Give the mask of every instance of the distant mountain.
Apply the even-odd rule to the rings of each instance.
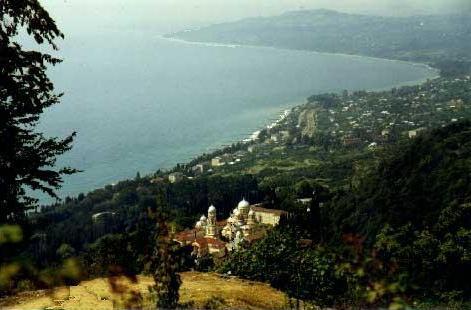
[[[278,16],[268,17],[249,18],[234,22],[219,24],[195,30],[175,33],[167,36],[191,41],[267,46],[284,48],[363,55],[406,60],[436,61],[444,58],[448,59],[466,60],[471,54],[471,15],[451,15],[396,17],[388,17],[347,14],[329,10],[305,10],[301,11],[292,11]]]

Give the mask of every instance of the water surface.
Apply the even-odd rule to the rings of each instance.
[[[65,41],[60,54],[66,61],[50,71],[57,89],[66,93],[61,104],[48,111],[43,118],[41,129],[52,135],[63,136],[75,130],[78,134],[73,150],[61,157],[59,162],[85,171],[67,178],[60,196],[74,195],[133,176],[138,172],[148,174],[160,168],[166,168],[224,144],[239,140],[264,125],[284,108],[303,102],[306,97],[315,93],[365,89],[380,89],[433,77],[437,73],[425,66],[401,62],[359,57],[257,47],[232,47],[191,44],[168,40],[153,34],[117,33],[72,38]]]

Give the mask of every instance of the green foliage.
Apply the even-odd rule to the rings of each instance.
[[[16,225],[1,225],[0,228],[0,246],[7,243],[17,243],[23,240],[23,232],[20,226]]]
[[[64,174],[69,174],[77,172],[72,168],[53,169],[57,157],[70,149],[75,133],[62,140],[57,138],[48,138],[34,129],[42,112],[47,108],[58,103],[61,95],[54,93],[54,86],[47,76],[46,71],[48,65],[55,65],[61,61],[49,54],[26,50],[17,42],[20,32],[25,28],[27,33],[32,36],[37,44],[47,43],[57,50],[54,40],[63,36],[53,20],[37,0],[5,0],[0,3],[0,64],[0,78],[1,82],[0,103],[0,198],[0,223],[19,223],[25,220],[25,212],[37,205],[37,200],[29,195],[26,189],[39,190],[54,198],[58,198],[54,190],[59,188]]]
[[[469,301],[471,287],[468,280],[471,275],[471,262],[469,252],[471,248],[471,138],[471,122],[461,122],[429,133],[382,151],[383,161],[370,163],[370,167],[355,172],[356,185],[346,191],[338,189],[333,199],[321,207],[317,207],[318,202],[313,203],[310,208],[313,214],[309,215],[294,206],[290,215],[280,221],[280,226],[250,247],[233,253],[220,269],[250,279],[265,281],[287,292],[291,297],[314,301],[320,305],[355,305],[359,307],[380,307],[386,305],[399,310],[418,300],[432,300],[436,303],[454,304]],[[305,193],[311,189],[309,182],[300,181],[292,188],[294,192]]]
[[[203,309],[213,310],[220,309],[225,309],[227,308],[227,304],[225,300],[223,298],[216,296],[211,296],[202,306]]]
[[[26,257],[17,256],[7,257],[2,257],[0,264],[0,296],[11,294],[15,292],[37,288],[50,288],[56,286],[76,284],[82,277],[81,270],[83,269],[79,261],[71,256],[73,255],[73,249],[67,245],[62,245],[58,252],[64,260],[59,264],[43,269],[38,269],[32,261]],[[17,247],[23,238],[23,230],[18,226],[4,225],[0,227],[0,249],[1,253],[8,253],[8,247]]]
[[[138,172],[136,178],[71,198],[31,215],[31,227],[0,225],[0,294],[10,291],[75,283],[85,272],[87,277],[146,272],[154,275],[157,308],[176,308],[181,281],[176,271],[189,267],[187,248],[176,249],[167,226],[170,221],[179,229],[193,226],[195,217],[205,212],[211,202],[218,207],[218,216],[225,217],[242,197],[289,211],[290,215],[263,239],[234,253],[220,266],[220,270],[251,279],[265,281],[296,298],[312,301],[319,305],[374,307],[388,305],[396,310],[418,301],[427,307],[427,300],[465,306],[470,297],[471,257],[471,123],[463,122],[419,136],[414,141],[404,142],[399,136],[410,125],[396,124],[385,144],[399,141],[397,145],[373,152],[362,149],[363,143],[377,139],[385,124],[405,119],[431,127],[444,124],[452,118],[469,116],[466,105],[471,101],[469,78],[448,79],[470,73],[469,19],[462,16],[453,18],[423,17],[427,22],[418,28],[416,18],[390,18],[355,16],[326,11],[288,13],[280,17],[252,20],[218,26],[227,29],[236,26],[237,31],[225,31],[245,43],[358,54],[432,62],[446,77],[415,86],[374,93],[361,92],[310,96],[306,107],[315,111],[315,125],[308,136],[296,130],[297,118],[291,119],[290,138],[282,147],[270,147],[270,130],[263,130],[260,137],[261,151],[247,155],[245,162],[174,184],[164,182],[155,184]],[[48,138],[34,130],[41,113],[60,99],[46,73],[47,67],[61,62],[51,55],[25,49],[15,41],[24,27],[38,44],[46,43],[56,48],[54,41],[63,36],[38,0],[5,0],[0,3],[0,52],[2,89],[0,99],[0,224],[25,221],[25,211],[36,206],[37,202],[25,189],[40,190],[54,197],[63,175],[76,172],[71,168],[53,169],[57,157],[70,149],[74,134],[64,139]],[[391,116],[372,117],[365,128],[349,129],[349,118],[356,119],[372,106],[380,112],[386,106]],[[172,171],[188,172],[189,167],[213,156],[245,150],[246,145],[239,143],[199,158],[188,165],[178,165]],[[360,147],[342,147],[342,139],[331,130],[331,126],[339,126],[335,131],[344,131],[361,140]],[[183,34],[205,40],[218,29],[213,27]],[[208,271],[215,264],[211,256],[200,258],[197,268]],[[205,308],[225,307],[224,300],[212,299]],[[340,117],[338,111],[352,101],[356,107]],[[412,31],[399,35],[390,30],[407,25]],[[312,198],[308,206],[295,202],[300,198]],[[436,41],[436,31],[448,34]],[[329,120],[327,113],[336,114],[336,122]],[[294,26],[304,19],[303,27]],[[235,39],[222,36],[223,41]],[[164,177],[160,170],[155,176]]]
[[[452,291],[456,298],[464,298],[470,294],[471,290],[468,279],[471,275],[469,250],[471,246],[471,215],[470,211],[471,191],[470,181],[471,169],[471,122],[464,122],[441,129],[435,130],[413,141],[387,151],[384,155],[386,159],[380,165],[375,173],[363,177],[359,187],[354,189],[347,195],[343,193],[337,196],[324,212],[336,226],[330,225],[331,242],[340,245],[346,233],[361,236],[362,247],[369,249],[383,266],[389,266],[370,274],[370,279],[383,276],[393,283],[407,283],[406,289],[409,294],[439,296],[446,300]]]
[[[292,297],[309,300],[315,300],[320,306],[334,303],[336,296],[340,295],[345,289],[344,279],[337,277],[334,267],[334,257],[325,252],[320,248],[303,248],[299,243],[300,236],[291,231],[280,228],[272,231],[263,239],[248,248],[235,252],[221,267],[221,272],[227,272],[250,279],[268,282],[276,288],[284,290]]]
[[[64,260],[75,256],[76,252],[74,248],[68,244],[63,244],[57,249],[56,253],[60,258],[60,259]]]
[[[157,300],[156,305],[158,309],[177,309],[179,297],[179,288],[181,284],[181,280],[179,274],[177,273],[178,267],[178,262],[174,254],[175,250],[175,246],[172,241],[167,226],[167,219],[163,210],[165,200],[162,195],[158,195],[157,204],[160,208],[156,213],[156,230],[154,240],[155,248],[151,260],[151,270],[153,270],[153,275],[155,284],[151,289],[156,292]]]
[[[215,264],[213,256],[211,254],[207,254],[200,257],[198,258],[196,263],[195,266],[195,270],[203,272],[206,272],[211,271]]]
[[[279,16],[252,18],[205,27],[192,31],[179,32],[171,35],[186,40],[193,41],[256,45],[326,52],[362,55],[393,59],[409,60],[419,60],[425,62],[432,62],[441,68],[444,74],[463,74],[465,69],[470,69],[469,64],[462,60],[468,60],[471,49],[469,32],[470,24],[469,12],[459,15],[414,16],[402,18],[349,14],[326,10],[305,10],[285,13]],[[436,36],[437,32],[444,35]]]

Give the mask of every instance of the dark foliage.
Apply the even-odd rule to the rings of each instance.
[[[319,208],[310,207],[311,215],[301,209],[295,210],[273,231],[265,238],[247,249],[234,253],[221,269],[246,278],[265,281],[289,293],[292,297],[315,301],[319,304],[342,306],[346,304],[362,307],[378,307],[385,304],[401,305],[416,300],[432,300],[436,302],[469,301],[471,287],[468,280],[471,275],[471,261],[468,253],[471,246],[471,122],[463,122],[432,131],[412,141],[404,142],[384,151],[383,160],[367,173],[362,173],[358,178],[360,182],[346,190],[339,190],[333,199]]]
[[[290,12],[277,16],[269,17],[249,18],[234,22],[209,26],[192,31],[181,32],[169,35],[191,41],[213,42],[256,45],[336,53],[341,53],[372,56],[384,58],[420,61],[438,65],[445,75],[469,74],[469,64],[462,66],[469,58],[471,47],[470,31],[471,27],[469,11],[459,15],[414,16],[406,17],[390,17],[350,14],[327,10],[303,10]],[[443,62],[455,63],[451,66],[443,66]]]
[[[435,130],[418,138],[412,143],[406,143],[384,153],[385,159],[374,173],[363,178],[359,185],[347,194],[338,195],[324,212],[331,218],[330,229],[333,243],[340,244],[342,237],[346,234],[361,236],[364,247],[375,251],[375,255],[396,266],[395,278],[406,277],[409,286],[421,294],[434,294],[443,296],[452,291],[461,297],[470,296],[471,290],[468,279],[471,275],[471,263],[468,252],[471,247],[471,122],[464,122]]]
[[[37,0],[5,0],[0,2],[0,160],[0,223],[12,222],[18,222],[24,219],[26,211],[36,206],[37,200],[29,195],[25,189],[40,190],[53,197],[57,198],[54,190],[61,186],[62,176],[76,171],[67,167],[57,170],[52,168],[56,162],[57,157],[70,149],[74,134],[64,139],[48,138],[34,129],[42,112],[47,108],[59,102],[60,94],[54,93],[54,86],[45,73],[48,65],[55,65],[61,61],[50,54],[26,50],[17,42],[19,32],[25,29],[34,39],[38,44],[46,43],[57,49],[53,40],[64,37],[53,20]]]
[[[156,229],[154,239],[154,250],[150,260],[150,268],[153,273],[155,284],[153,287],[153,291],[155,291],[157,296],[157,309],[174,309],[178,307],[179,294],[179,290],[181,283],[180,275],[177,273],[178,269],[178,262],[175,253],[176,246],[174,245],[167,227],[167,220],[165,214],[165,200],[160,193],[158,196],[158,209],[155,214],[156,222]]]

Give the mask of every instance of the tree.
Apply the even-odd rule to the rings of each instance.
[[[60,245],[56,252],[56,255],[62,260],[68,259],[75,256],[76,255],[76,251],[75,250],[71,245],[64,243]]]
[[[1,0],[0,5],[0,198],[0,223],[13,222],[20,222],[25,216],[26,211],[36,206],[38,201],[27,193],[28,188],[34,191],[39,190],[58,200],[56,192],[62,182],[62,176],[77,171],[71,168],[54,169],[57,157],[70,149],[75,133],[63,139],[46,137],[35,129],[40,116],[45,109],[59,102],[61,95],[54,92],[54,86],[46,74],[47,66],[57,64],[62,61],[49,54],[25,49],[17,41],[19,33],[26,29],[27,34],[33,37],[38,45],[45,43],[54,49],[58,49],[54,41],[58,38],[64,37],[49,14],[41,5],[38,0]]]
[[[157,309],[174,309],[177,307],[179,298],[179,288],[181,284],[181,280],[179,275],[177,272],[178,267],[174,252],[173,243],[170,237],[166,221],[165,208],[166,205],[165,198],[161,190],[157,197],[157,201],[158,209],[155,213],[156,222],[155,243],[155,247],[153,255],[151,259],[151,267],[154,271],[153,275],[155,283],[153,289],[157,295]]]

